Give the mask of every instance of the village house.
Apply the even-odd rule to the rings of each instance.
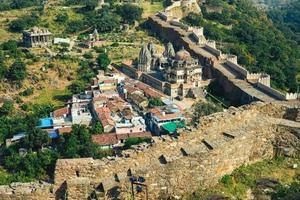
[[[128,138],[152,138],[152,136],[150,132],[145,131],[145,132],[134,133],[128,134],[120,134],[112,133],[102,134],[98,134],[92,135],[92,141],[96,144],[100,146],[101,148],[106,149],[112,148],[116,146],[122,145]]]
[[[114,131],[115,127],[115,123],[111,117],[111,112],[109,108],[107,107],[102,107],[104,106],[95,108],[96,118],[102,125],[104,132],[105,133],[109,133]]]
[[[184,116],[181,108],[173,103],[173,102],[169,100],[164,100],[165,106],[157,107],[150,109],[148,114],[148,118],[149,122],[148,123],[150,131],[156,135],[160,135],[164,133],[171,134],[175,133],[177,128],[181,128],[185,126],[184,124],[185,118]]]
[[[90,125],[92,120],[92,116],[90,111],[89,108],[89,103],[90,103],[92,99],[92,95],[88,92],[85,92],[85,93],[77,95],[73,95],[72,100],[70,103],[71,105],[71,116],[72,122],[73,124],[77,124]]]
[[[53,127],[56,128],[64,127],[68,127],[72,126],[71,113],[71,108],[70,110],[69,106],[67,106],[56,110],[49,114],[52,118],[53,122]]]

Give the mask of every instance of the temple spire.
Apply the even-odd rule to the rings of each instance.
[[[169,57],[173,58],[171,57],[175,57],[175,51],[173,46],[171,42],[170,41],[167,45],[163,54],[164,56],[169,58]]]

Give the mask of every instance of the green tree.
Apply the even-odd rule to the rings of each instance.
[[[99,67],[99,69],[106,71],[107,71],[108,67],[111,62],[111,60],[109,58],[107,53],[100,53],[97,58],[97,62]]]
[[[86,4],[85,8],[90,11],[95,9],[98,5],[98,0],[86,0]]]
[[[172,5],[172,0],[163,0],[163,5],[165,8],[171,5]]]
[[[19,18],[10,22],[9,25],[9,27],[10,31],[15,32],[20,32],[24,30],[28,29],[38,24],[39,16],[35,13],[31,13],[31,15],[27,15],[21,18]]]
[[[61,13],[57,15],[55,21],[61,24],[63,24],[67,22],[69,18],[69,17],[67,13]]]
[[[71,93],[76,94],[80,93],[80,92],[84,91],[85,87],[84,82],[83,82],[79,80],[75,81],[67,88],[69,89]]]
[[[101,123],[100,122],[96,122],[93,126],[91,130],[92,134],[102,134],[104,130],[103,131],[103,127]]]
[[[17,41],[13,40],[9,40],[1,44],[1,48],[6,51],[15,52],[16,52],[18,45]]]
[[[140,20],[143,12],[143,9],[139,7],[132,4],[124,4],[122,5],[117,7],[116,12],[117,14],[121,16],[124,22],[130,24],[134,23],[134,21],[139,20]]]
[[[11,101],[5,101],[0,109],[0,116],[4,115],[8,115],[12,113],[14,108],[13,102]]]
[[[103,12],[101,15],[96,17],[94,22],[91,23],[91,25],[95,26],[99,32],[110,32],[118,28],[119,28],[121,19],[120,18],[118,15],[114,15],[113,13],[109,12]]]
[[[27,75],[26,67],[25,63],[20,60],[18,60],[14,62],[11,66],[8,71],[7,78],[11,80],[11,81],[15,81],[20,82],[24,80]]]
[[[37,151],[41,150],[41,148],[47,144],[49,144],[50,140],[50,139],[47,132],[39,128],[37,128],[33,127],[32,129],[27,131],[26,137],[24,138],[22,142],[22,146],[25,148],[31,149],[35,151]]]
[[[154,98],[150,98],[148,102],[148,106],[149,108],[153,108],[159,106],[163,106],[164,104],[161,99],[162,98],[155,97]]]
[[[197,102],[197,103],[193,105],[193,110],[194,110],[192,118],[192,122],[195,126],[196,125],[200,122],[200,117],[206,116],[216,112],[219,112],[223,110],[221,106],[210,103],[211,102],[205,103],[201,102]]]

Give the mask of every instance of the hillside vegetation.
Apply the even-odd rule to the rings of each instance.
[[[267,160],[250,165],[241,167],[233,171],[232,174],[223,176],[217,185],[206,190],[201,188],[197,191],[187,197],[188,200],[205,199],[261,199],[284,200],[296,200],[300,198],[300,189],[299,168],[293,168],[294,163],[299,165],[299,159],[279,157],[271,160]]]
[[[291,37],[287,37],[277,26],[276,27],[268,17],[266,12],[259,10],[246,0],[237,1],[209,0],[201,7],[202,13],[196,14],[192,13],[182,20],[191,25],[204,27],[204,34],[210,39],[218,41],[218,46],[224,52],[238,55],[238,62],[252,72],[265,72],[271,75],[272,80],[271,84],[278,89],[293,92],[297,91],[300,83],[297,79],[297,74],[299,77],[300,69],[300,46]]]

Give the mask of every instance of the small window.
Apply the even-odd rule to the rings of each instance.
[[[80,177],[80,175],[79,170],[76,170],[76,176],[79,177]]]

